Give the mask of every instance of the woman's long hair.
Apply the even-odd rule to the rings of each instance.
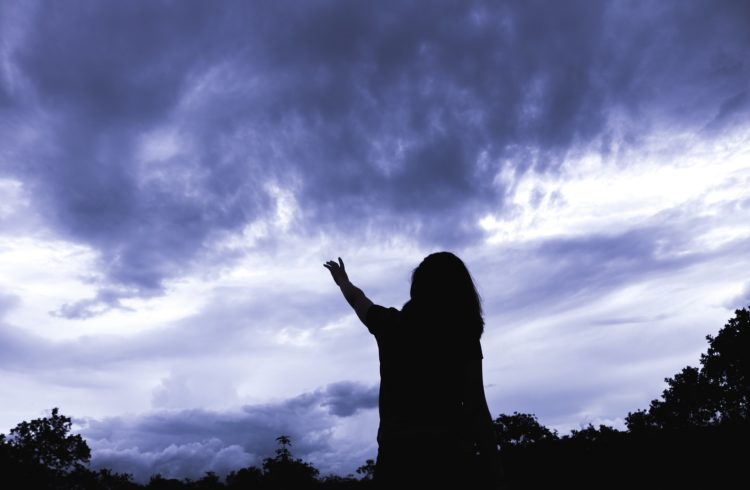
[[[430,254],[413,270],[411,278],[410,299],[404,306],[403,311],[425,327],[426,334],[431,331],[449,336],[480,338],[483,332],[484,323],[480,298],[471,275],[462,260],[452,253],[443,251]]]

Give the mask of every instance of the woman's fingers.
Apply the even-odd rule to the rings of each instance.
[[[327,268],[332,274],[340,273],[345,274],[345,269],[343,261],[340,256],[338,258],[339,262],[337,263],[331,259],[322,265]]]

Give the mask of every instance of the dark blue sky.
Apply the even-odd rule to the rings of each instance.
[[[292,433],[297,455],[313,460],[322,470],[346,474],[374,455],[378,377],[376,344],[340,296],[322,263],[342,255],[353,279],[377,303],[400,307],[407,300],[409,272],[429,252],[446,249],[461,255],[477,280],[488,323],[482,339],[487,397],[492,413],[535,412],[542,422],[563,432],[591,421],[620,425],[627,412],[644,407],[663,390],[663,378],[698,360],[707,334],[717,331],[735,308],[750,303],[750,219],[750,3],[743,1],[637,2],[114,2],[0,2],[0,370],[3,374],[0,432],[55,406],[76,417],[94,451],[94,461],[142,476],[156,472],[184,477],[256,463],[272,452],[277,434]]]

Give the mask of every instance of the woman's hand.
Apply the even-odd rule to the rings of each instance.
[[[323,265],[330,271],[334,281],[340,288],[346,300],[355,311],[362,322],[366,324],[366,318],[367,312],[373,304],[371,300],[364,294],[365,293],[350,282],[344,266],[343,260],[339,257],[337,263],[334,261],[328,261]]]
[[[339,264],[334,261],[327,261],[324,265],[330,272],[335,283],[340,286],[344,282],[348,281],[348,277],[342,260],[339,256]]]

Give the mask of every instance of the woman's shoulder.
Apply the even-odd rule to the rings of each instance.
[[[368,309],[365,315],[365,324],[370,332],[374,335],[378,336],[387,331],[390,327],[390,326],[400,322],[401,315],[401,311],[394,307],[387,307],[377,304],[372,304]]]

